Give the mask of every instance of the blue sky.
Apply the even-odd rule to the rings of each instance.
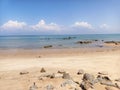
[[[13,34],[86,34],[105,33],[120,33],[120,0],[0,0],[0,35]]]

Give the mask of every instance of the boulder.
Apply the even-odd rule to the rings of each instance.
[[[94,75],[86,73],[83,75],[83,81],[88,81],[93,84],[94,84],[94,81],[95,79]]]

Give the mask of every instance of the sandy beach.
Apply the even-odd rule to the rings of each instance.
[[[98,72],[107,72],[109,77],[114,81],[115,79],[120,78],[120,48],[118,47],[114,47],[110,48],[86,48],[60,49],[51,49],[31,50],[0,50],[0,90],[29,90],[30,86],[34,84],[32,83],[35,82],[38,87],[38,90],[50,90],[45,88],[47,85],[51,84],[53,85],[55,89],[52,90],[77,90],[75,89],[71,89],[71,87],[70,86],[62,88],[60,88],[60,84],[64,82],[65,80],[61,78],[53,78],[55,79],[46,78],[40,79],[41,74],[50,74],[55,73],[56,75],[58,71],[61,70],[66,72],[69,73],[72,78],[76,81],[81,82],[82,75],[77,75],[78,70],[82,69],[84,72],[92,74],[95,76],[99,75],[98,74]],[[104,85],[96,85],[94,89],[95,90],[106,90]],[[47,71],[45,73],[41,73],[40,71],[42,67]],[[20,72],[28,72],[27,74],[21,75],[20,76]],[[114,90],[118,90],[120,89],[114,88],[112,89]]]

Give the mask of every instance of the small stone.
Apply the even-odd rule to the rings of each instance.
[[[51,75],[50,76],[51,80],[53,78],[55,78],[55,74],[54,73]]]
[[[25,71],[22,71],[21,73],[20,71],[20,75],[28,74],[30,72]]]
[[[62,74],[67,73],[63,70],[59,70],[58,73]]]
[[[77,73],[79,75],[84,74],[84,70],[80,69]]]
[[[62,77],[64,79],[71,79],[70,75],[68,74],[70,73],[64,73]]]
[[[103,75],[108,75],[108,72],[102,71],[103,72],[98,72],[98,74]]]
[[[43,73],[47,71],[43,68],[41,68],[40,72]]]

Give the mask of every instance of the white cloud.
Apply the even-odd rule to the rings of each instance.
[[[2,25],[1,28],[4,29],[8,29],[6,30],[11,29],[23,29],[27,24],[25,22],[21,22],[10,20],[9,21]]]
[[[81,21],[83,22],[75,22],[73,26],[74,27],[82,28],[93,29],[92,25],[87,22]]]
[[[60,30],[60,26],[54,23],[46,24],[47,23],[43,20],[40,20],[38,23],[38,24],[30,26],[33,28],[31,29],[38,30]]]
[[[109,29],[109,26],[107,24],[103,24],[99,26],[101,27],[99,28],[104,29]]]

